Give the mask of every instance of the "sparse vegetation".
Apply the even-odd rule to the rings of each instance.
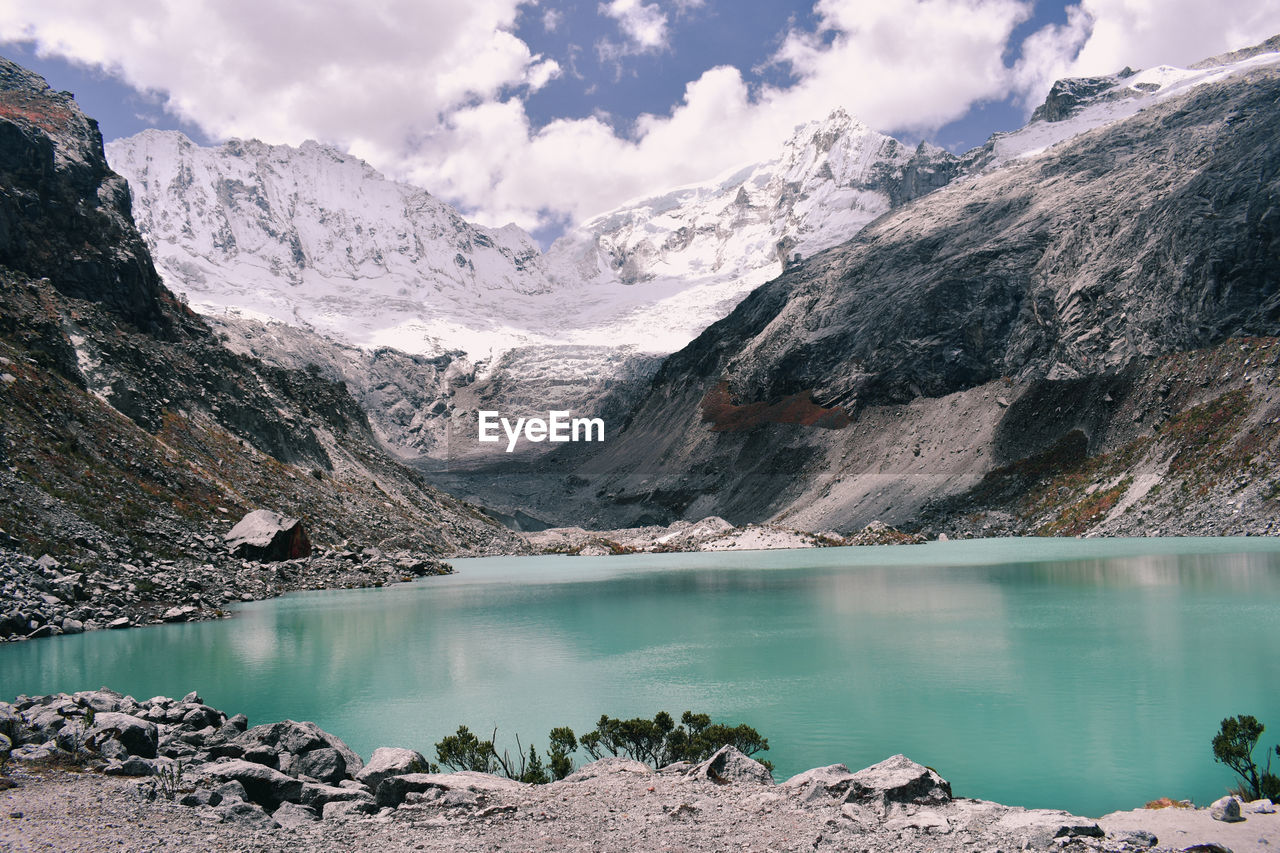
[[[464,725],[434,745],[439,765],[457,771],[464,770],[498,774],[524,782],[542,784],[567,777],[573,768],[572,754],[581,746],[595,761],[608,756],[632,758],[658,768],[682,761],[694,763],[705,760],[725,745],[732,745],[750,757],[769,749],[768,741],[746,723],[735,726],[713,722],[709,715],[685,711],[678,726],[669,713],[662,711],[652,719],[638,718],[623,720],[602,715],[595,729],[578,738],[569,727],[555,727],[549,734],[548,757],[545,761],[532,744],[526,752],[516,736],[516,760],[505,750],[500,754],[496,749],[497,729],[489,740],[482,740]],[[756,759],[771,771],[771,762]],[[440,768],[433,764],[432,773]]]

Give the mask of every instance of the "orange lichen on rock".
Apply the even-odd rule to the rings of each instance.
[[[71,112],[53,99],[32,97],[19,92],[9,91],[0,91],[0,118],[33,125],[46,132],[53,133],[66,127],[71,117]]]
[[[705,395],[701,403],[703,420],[712,424],[712,431],[722,432],[743,431],[764,423],[792,424],[838,430],[853,422],[841,407],[823,407],[814,402],[810,391],[802,391],[785,397],[773,403],[756,402],[739,405],[733,403],[727,381],[721,381]]]

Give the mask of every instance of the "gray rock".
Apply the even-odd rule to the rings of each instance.
[[[899,754],[855,773],[850,781],[846,802],[872,802],[886,807],[891,803],[911,803],[923,805],[939,805],[950,801],[952,796],[949,783],[932,770],[912,761],[904,755]]]
[[[479,805],[481,799],[479,794],[466,790],[452,790],[444,792],[438,801],[439,805],[446,808],[473,808]]]
[[[243,785],[238,781],[234,780],[230,780],[217,785],[211,790],[221,798],[227,800],[248,800],[247,793]]]
[[[184,622],[199,613],[199,608],[189,605],[177,606],[168,609],[162,614],[161,619],[166,622]]]
[[[104,775],[113,775],[135,777],[151,776],[155,774],[155,767],[153,763],[145,759],[134,756],[126,758],[123,762],[111,761],[103,770]]]
[[[687,774],[689,778],[705,778],[720,783],[737,783],[775,785],[771,772],[758,762],[748,757],[731,744],[722,747],[707,760],[693,767]]]
[[[222,803],[224,798],[217,790],[203,789],[196,790],[181,797],[178,801],[180,805],[191,807],[202,806],[216,806]],[[237,799],[244,800],[243,795],[233,799]]]
[[[320,817],[310,807],[290,802],[285,802],[272,814],[272,818],[283,828],[289,828],[314,822],[319,821]]]
[[[260,805],[251,802],[237,801],[231,801],[214,808],[224,822],[232,823],[254,829],[272,829],[280,826]]]
[[[364,815],[375,814],[380,809],[375,804],[364,801],[339,801],[327,803],[323,808],[322,816],[325,820],[354,815]]]
[[[1274,803],[1269,799],[1265,798],[1249,802],[1245,810],[1249,813],[1262,814],[1274,814],[1276,810]]]
[[[1224,796],[1210,805],[1210,816],[1215,820],[1229,823],[1240,822],[1246,820],[1241,814],[1241,801],[1233,796]]]
[[[301,797],[303,782],[266,766],[242,760],[233,760],[208,766],[205,771],[211,777],[220,781],[237,781],[243,786],[248,800],[272,811],[285,801],[297,802]]]
[[[376,790],[381,781],[390,776],[426,772],[429,768],[427,760],[421,753],[411,749],[391,747],[380,747],[375,750],[368,763],[355,777],[357,781],[367,786],[371,790]]]
[[[654,771],[646,764],[629,758],[609,757],[584,765],[565,777],[565,782],[580,782],[602,776],[626,773],[642,776],[653,775]]]
[[[1158,839],[1156,835],[1146,830],[1135,830],[1118,835],[1116,840],[1122,843],[1138,848],[1148,848],[1156,846]]]
[[[304,775],[331,784],[335,784],[346,777],[346,762],[342,755],[335,749],[331,747],[324,747],[303,753],[293,764],[293,770],[300,775]]]
[[[318,783],[305,782],[298,802],[316,809],[322,809],[324,805],[330,802],[357,801],[374,801],[373,793],[361,787],[351,788],[326,785]]]
[[[1105,832],[1097,823],[1086,820],[1076,820],[1062,823],[1055,832],[1054,838],[1105,838]]]
[[[782,783],[779,787],[798,798],[802,803],[815,804],[832,799],[844,799],[855,776],[844,764],[834,764],[828,766],[809,770],[794,776]]]
[[[94,715],[94,724],[88,735],[89,741],[95,746],[109,738],[113,738],[121,743],[130,755],[151,758],[157,757],[158,736],[156,724],[127,714],[116,712],[101,712]]]
[[[246,757],[255,748],[268,747],[281,754],[286,753],[299,756],[316,749],[331,748],[338,752],[345,763],[345,774],[355,775],[363,768],[363,763],[359,756],[338,738],[322,730],[315,723],[286,720],[279,722],[254,727],[233,738],[232,743],[246,748]]]
[[[447,788],[447,783],[440,778],[445,774],[414,773],[387,777],[382,780],[375,791],[375,800],[378,807],[397,807],[405,801],[406,795],[412,792],[421,793],[436,788]]]

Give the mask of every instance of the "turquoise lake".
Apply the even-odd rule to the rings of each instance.
[[[769,740],[778,780],[811,767],[841,762],[856,770],[900,751],[940,771],[958,795],[1097,815],[1166,795],[1206,803],[1220,796],[1233,777],[1213,760],[1209,743],[1223,716],[1252,713],[1269,726],[1256,757],[1280,739],[1280,541],[1245,539],[985,540],[902,547],[604,557],[486,558],[453,561],[459,573],[381,589],[304,593],[239,607],[233,619],[64,637],[0,646],[0,698],[110,686],[141,698],[198,691],[206,702],[257,724],[287,718],[315,721],[366,756],[379,745],[410,746],[434,757],[433,743],[464,723],[514,750],[514,734],[545,748],[547,730],[559,724],[588,731],[600,715],[633,716],[690,709],[758,728]]]

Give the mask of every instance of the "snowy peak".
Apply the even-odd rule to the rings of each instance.
[[[840,109],[824,120],[802,125],[773,159],[732,170],[712,180],[638,200],[588,221],[556,243],[549,253],[559,275],[633,284],[676,276],[692,280],[738,276],[770,266],[776,275],[793,250],[808,254],[849,238],[864,224],[887,210],[893,201],[885,185],[911,161],[912,152],[896,140],[872,130]]]
[[[1197,86],[1222,80],[1262,67],[1280,64],[1280,35],[1259,45],[1199,62],[1187,68],[1163,65],[1137,71],[1127,68],[1115,74],[1088,78],[1065,78],[1055,82],[1045,100],[1033,113],[1027,125],[1013,132],[995,134],[986,144],[967,153],[963,158],[965,171],[989,171],[1012,160],[1035,156],[1052,146],[1092,130],[1130,117],[1160,102],[1186,93]]]
[[[534,296],[552,291],[537,245],[519,228],[486,229],[466,222],[453,208],[420,189],[386,179],[364,161],[311,141],[296,148],[235,139],[217,148],[200,148],[179,132],[151,130],[106,146],[111,165],[131,182],[138,223],[166,280],[204,310],[235,309],[279,320],[313,326],[357,344],[377,344],[377,335],[398,322],[395,315],[438,316],[441,301],[450,304],[466,326],[470,314],[483,324],[490,318],[494,295]],[[395,341],[414,352],[467,343],[423,331],[421,338]]]

